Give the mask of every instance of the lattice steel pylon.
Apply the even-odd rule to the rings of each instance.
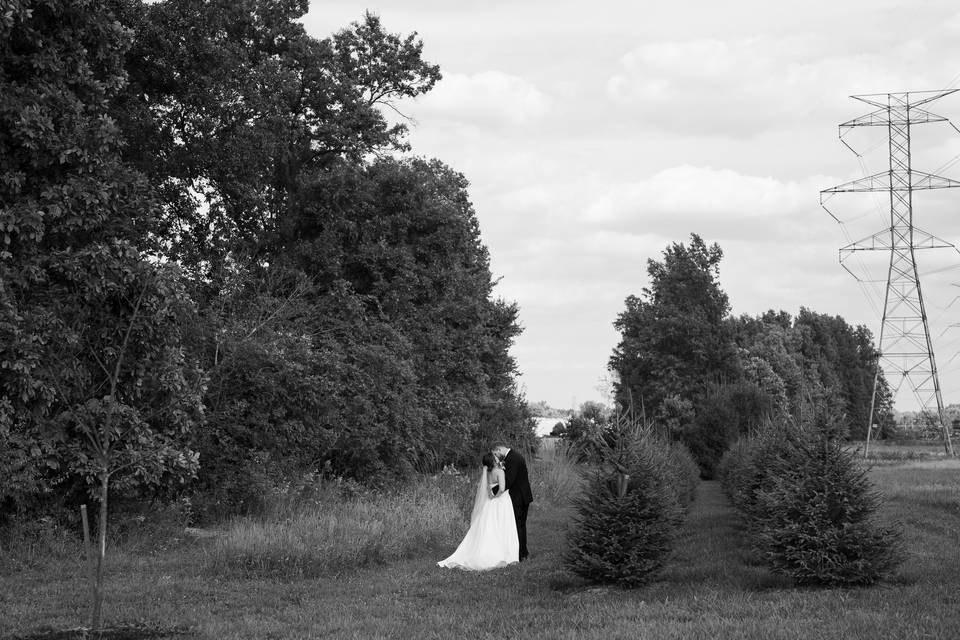
[[[877,108],[872,112],[839,125],[841,142],[846,129],[862,126],[882,126],[888,129],[889,170],[821,191],[821,204],[839,222],[838,218],[826,207],[824,194],[888,191],[890,206],[890,227],[840,249],[840,263],[849,270],[844,263],[854,252],[869,250],[888,250],[890,255],[879,343],[880,360],[875,376],[864,454],[868,453],[873,426],[881,365],[887,374],[895,373],[901,376],[898,389],[906,380],[920,405],[920,415],[933,415],[934,408],[947,455],[953,456],[952,436],[944,418],[943,402],[930,332],[915,255],[917,249],[956,247],[951,244],[915,227],[913,223],[913,190],[959,187],[959,181],[913,170],[911,164],[910,129],[912,125],[950,121],[946,118],[929,112],[919,106],[958,91],[950,90],[859,95],[850,97]]]

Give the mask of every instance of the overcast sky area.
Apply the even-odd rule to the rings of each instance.
[[[518,302],[524,331],[513,346],[527,399],[569,409],[587,400],[608,400],[607,362],[619,337],[612,325],[629,294],[639,295],[648,282],[646,266],[672,242],[687,243],[692,232],[724,249],[720,280],[736,316],[781,309],[795,315],[801,306],[868,326],[878,339],[889,253],[860,253],[848,265],[871,283],[860,283],[839,265],[838,248],[890,226],[887,194],[839,194],[827,204],[845,224],[838,224],[820,206],[820,190],[888,169],[886,128],[861,126],[843,137],[863,158],[859,158],[838,140],[838,125],[873,110],[849,95],[960,88],[960,5],[956,1],[810,0],[801,4],[755,0],[646,2],[541,0],[468,2],[415,0],[313,1],[304,22],[309,33],[322,38],[361,18],[365,9],[381,16],[385,30],[422,37],[425,59],[440,66],[444,79],[426,96],[398,106],[415,121],[408,138],[416,155],[438,158],[466,176],[500,297]],[[944,249],[917,252],[945,403],[960,403],[960,320],[960,252]],[[960,180],[960,133],[943,123],[912,127],[913,168]],[[914,192],[914,225],[952,243],[960,243],[960,189]],[[960,126],[960,91],[926,106]],[[915,408],[906,388],[897,397],[898,410]]]

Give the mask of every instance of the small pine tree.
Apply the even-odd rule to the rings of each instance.
[[[654,465],[642,460],[630,470],[628,479],[624,483],[622,474],[605,474],[599,471],[576,502],[575,523],[569,534],[569,549],[565,558],[566,566],[575,573],[594,582],[613,583],[628,587],[636,587],[647,583],[658,573],[669,557],[677,530],[682,520],[683,510],[676,500],[676,493],[656,474]]]
[[[774,572],[790,576],[800,585],[848,586],[872,584],[889,575],[899,564],[902,558],[901,534],[897,528],[876,525],[873,516],[882,499],[872,488],[866,472],[826,429],[796,440],[794,447],[784,448],[782,455],[768,461],[764,479],[757,489],[749,518],[756,537],[757,550]]]
[[[784,424],[768,423],[765,428],[752,437],[739,439],[726,451],[717,468],[717,476],[734,506],[747,520],[749,525],[757,511],[757,496],[771,480],[775,473],[773,468],[781,459],[790,457],[799,436],[798,432]]]

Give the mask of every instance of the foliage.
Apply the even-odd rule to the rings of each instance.
[[[412,34],[406,38],[384,32],[378,17],[371,14],[330,38],[318,40],[307,35],[300,19],[308,9],[305,0],[276,3],[253,0],[170,0],[154,3],[131,3],[124,18],[133,30],[133,43],[127,63],[131,83],[116,108],[128,138],[126,156],[161,187],[165,214],[156,240],[161,250],[216,285],[232,262],[242,264],[280,250],[294,228],[291,223],[303,207],[300,191],[320,174],[338,165],[361,166],[369,154],[403,149],[404,124],[389,125],[379,109],[399,97],[412,97],[429,90],[440,77],[438,68],[421,60],[422,43]]]
[[[558,409],[551,406],[545,401],[538,401],[529,403],[530,410],[533,415],[538,417],[562,419],[570,416],[572,411],[568,409]]]
[[[580,462],[587,461],[598,462],[601,458],[603,449],[607,446],[605,435],[609,430],[612,415],[609,409],[600,403],[589,401],[584,403],[563,423],[558,423],[559,429],[555,426],[554,430],[563,440],[563,445],[571,456]]]
[[[869,519],[881,500],[870,488],[865,473],[838,442],[824,440],[805,456],[803,466],[774,477],[770,487],[759,496],[758,509],[766,514],[759,524],[758,542],[765,559],[773,571],[793,577],[798,583],[842,586],[872,584],[889,575],[901,562],[901,534],[898,528],[877,525]]]
[[[272,475],[319,467],[329,462],[336,472],[366,478],[434,469],[470,457],[490,439],[520,440],[532,447],[533,425],[514,382],[515,364],[506,351],[519,331],[516,306],[492,298],[492,275],[463,177],[438,161],[398,158],[390,153],[407,150],[404,122],[389,124],[381,109],[430,90],[441,74],[422,58],[422,43],[415,36],[390,34],[373,14],[323,40],[307,36],[300,21],[306,2],[283,3],[171,0],[137,7],[128,14],[136,35],[128,64],[131,81],[118,117],[130,127],[126,156],[159,185],[164,212],[157,250],[184,265],[204,318],[193,343],[212,379],[204,401],[209,423],[197,444],[208,463],[201,470],[201,490],[237,485],[255,460],[266,460]],[[243,510],[255,491],[218,495],[213,503]],[[190,47],[170,46],[169,33],[193,33]]]
[[[564,561],[569,570],[591,581],[614,583],[629,587],[645,585],[661,570],[669,557],[686,507],[692,500],[698,474],[690,456],[678,444],[665,442],[648,427],[626,414],[617,414],[604,435],[600,450],[602,459],[575,503],[576,514],[568,536],[568,548]]]
[[[122,160],[123,133],[113,117],[111,105],[122,93],[128,79],[123,65],[130,34],[117,18],[122,4],[106,0],[78,3],[53,0],[31,6],[19,3],[5,7],[0,29],[0,218],[4,249],[0,250],[0,442],[16,451],[8,459],[11,482],[4,483],[0,499],[22,511],[37,504],[39,495],[80,493],[81,483],[96,484],[99,513],[90,627],[100,631],[110,486],[143,489],[182,482],[196,472],[197,458],[188,441],[200,417],[202,376],[183,348],[181,328],[194,309],[176,268],[144,253],[145,239],[155,228],[160,209],[143,174]]]
[[[722,465],[724,483],[734,503],[745,516],[755,550],[773,571],[789,576],[799,584],[841,586],[872,584],[889,575],[902,561],[901,533],[897,527],[877,525],[874,514],[880,504],[880,496],[872,488],[866,474],[850,452],[843,448],[830,421],[819,418],[816,428],[804,434],[780,431],[740,444],[729,452]]]
[[[182,347],[181,329],[193,306],[175,270],[147,259],[137,248],[158,209],[142,176],[121,161],[122,134],[109,112],[109,103],[124,87],[123,55],[129,34],[117,21],[111,2],[51,2],[10,12],[0,26],[0,120],[0,173],[0,221],[5,245],[0,262],[0,438],[14,453],[3,462],[10,473],[0,496],[22,508],[39,495],[76,491],[78,482],[125,471],[120,486],[155,485],[188,477],[196,468],[196,458],[187,442],[199,415],[198,394],[203,379]]]
[[[641,464],[633,468],[625,492],[621,494],[617,477],[598,474],[592,479],[577,503],[577,516],[569,540],[570,549],[565,559],[566,566],[575,573],[594,582],[614,583],[629,587],[640,586],[650,581],[665,564],[671,551],[682,511],[661,479],[654,475],[654,470]]]
[[[802,307],[796,319],[785,312],[769,311],[758,317],[728,317],[729,304],[717,278],[722,252],[718,245],[708,246],[694,233],[689,246],[675,243],[665,249],[662,261],[647,261],[651,284],[640,297],[630,296],[615,323],[622,337],[608,363],[618,378],[616,393],[621,404],[640,403],[672,437],[686,444],[709,479],[729,443],[767,421],[791,420],[808,426],[820,410],[843,416],[844,437],[864,438],[876,380],[876,422],[886,434],[892,427],[892,395],[883,374],[877,370],[878,356],[871,333],[864,326],[851,327],[841,318],[814,313]]]
[[[757,318],[741,317],[730,321],[735,338],[743,354],[745,377],[754,382],[772,398],[776,415],[788,414],[801,424],[809,425],[819,411],[845,416],[849,431],[846,435],[855,439],[865,438],[875,379],[878,387],[874,421],[885,432],[893,427],[892,393],[881,370],[877,378],[878,355],[871,332],[864,326],[851,327],[841,317],[815,313],[802,307],[795,319],[785,312],[770,311]],[[779,410],[786,405],[787,411]]]
[[[440,70],[422,58],[423,43],[414,35],[391,34],[372,13],[326,39],[309,37],[301,23],[306,1],[100,0],[78,3],[55,0],[35,5],[16,3],[0,13],[0,428],[3,511],[39,507],[44,500],[70,501],[80,495],[94,466],[118,468],[115,487],[147,497],[174,497],[200,464],[196,490],[204,511],[241,512],[255,508],[263,486],[281,476],[325,467],[356,477],[402,476],[473,458],[477,450],[498,439],[535,451],[534,426],[517,383],[510,345],[520,331],[517,305],[493,298],[493,280],[464,177],[438,161],[406,158],[405,123],[392,123],[382,111],[433,88]],[[106,457],[83,450],[92,436]]]
[[[533,420],[514,383],[515,363],[507,350],[519,331],[516,305],[491,298],[493,283],[486,249],[480,242],[478,225],[466,192],[466,180],[439,162],[380,160],[363,169],[328,175],[312,189],[310,208],[315,212],[299,235],[301,240],[281,259],[306,274],[317,287],[309,298],[315,309],[310,328],[323,379],[334,381],[323,421],[337,436],[328,454],[337,472],[363,475],[402,463],[430,472],[449,462],[474,462],[477,452],[503,438],[522,448],[533,449]]]
[[[701,398],[696,416],[682,427],[675,437],[686,445],[697,462],[704,478],[713,478],[717,464],[732,442],[739,437],[754,433],[766,422],[773,419],[774,411],[770,397],[757,386],[747,382],[716,386]]]
[[[653,415],[657,415],[663,402],[672,395],[692,401],[712,381],[720,381],[736,371],[736,353],[724,320],[729,310],[728,298],[719,286],[718,273],[722,252],[718,245],[707,246],[698,235],[692,233],[689,247],[675,242],[664,250],[662,262],[648,260],[649,288],[644,288],[642,297],[628,296],[625,309],[613,324],[622,336],[610,360],[610,367],[618,376],[615,392],[618,403],[625,406],[641,403]]]
[[[700,477],[700,468],[694,457],[686,446],[679,442],[663,439],[659,439],[655,441],[661,448],[666,450],[666,455],[660,455],[657,459],[664,463],[664,473],[669,479],[668,484],[675,490],[678,502],[685,507],[689,507],[695,499]]]
[[[791,424],[774,422],[767,424],[765,428],[758,433],[740,438],[730,446],[718,464],[716,474],[735,507],[748,519],[761,514],[757,512],[757,496],[771,476],[769,466],[773,460],[782,457],[791,457],[791,449],[795,446],[796,436]]]

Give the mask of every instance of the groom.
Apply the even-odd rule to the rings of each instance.
[[[505,483],[504,490],[509,490],[514,512],[519,542],[519,560],[524,561],[528,556],[526,529],[526,520],[529,506],[533,499],[525,460],[520,453],[503,445],[498,445],[492,451],[504,465]]]

